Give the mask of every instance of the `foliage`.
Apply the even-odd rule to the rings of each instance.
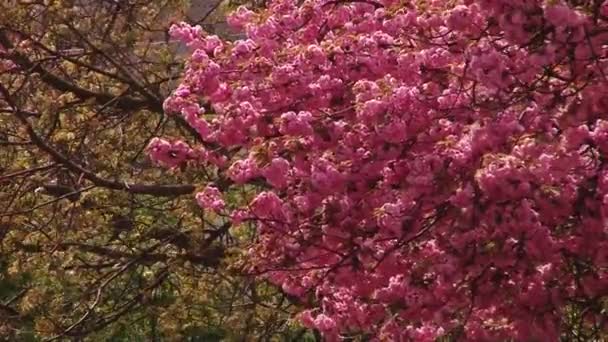
[[[208,183],[210,175],[185,168],[178,173],[163,173],[151,164],[144,150],[154,135],[179,135],[194,143],[197,137],[183,120],[164,116],[161,102],[175,86],[182,66],[180,45],[166,42],[169,23],[184,19],[189,5],[183,0],[51,1],[0,1],[0,205],[0,340],[181,340],[187,338],[236,340],[284,336],[305,331],[287,321],[293,305],[273,288],[252,276],[239,276],[241,238],[226,226],[222,217],[200,214],[191,195],[198,185]],[[217,21],[223,16],[219,3],[197,17],[200,22]]]
[[[356,336],[392,340],[543,341],[572,340],[600,340],[606,336],[606,300],[608,293],[608,169],[604,156],[608,151],[607,90],[608,3],[599,1],[485,0],[424,1],[378,0],[276,0],[263,10],[237,9],[228,22],[246,32],[246,38],[230,42],[186,24],[174,25],[170,33],[192,49],[181,83],[163,105],[166,111],[184,119],[199,135],[201,142],[156,138],[148,146],[153,160],[171,169],[194,168],[217,177],[195,196],[206,215],[218,215],[235,227],[255,236],[249,251],[248,272],[266,277],[302,303],[301,323],[322,332],[327,341]],[[237,191],[252,193],[231,201]]]

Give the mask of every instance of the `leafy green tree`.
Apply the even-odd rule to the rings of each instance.
[[[151,163],[144,150],[154,136],[181,136],[194,141],[198,137],[182,119],[163,115],[163,100],[175,86],[182,67],[182,47],[168,41],[167,28],[173,22],[184,20],[199,23],[230,39],[230,33],[222,30],[223,13],[231,5],[218,2],[193,11],[193,4],[182,0],[136,0],[114,1],[47,0],[43,1],[0,1],[0,337],[16,340],[193,340],[299,339],[306,334],[288,320],[294,306],[281,292],[251,276],[242,276],[238,269],[250,235],[230,229],[222,217],[200,212],[192,199],[197,187],[222,179],[188,167],[169,175]],[[234,194],[235,201],[248,194]]]

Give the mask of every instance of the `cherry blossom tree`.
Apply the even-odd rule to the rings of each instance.
[[[204,213],[228,219],[234,230],[254,228],[246,271],[269,280],[302,304],[301,323],[320,332],[329,341],[361,335],[381,340],[404,341],[434,341],[439,338],[473,341],[544,341],[597,339],[606,336],[606,300],[608,296],[608,113],[608,54],[608,1],[485,0],[423,1],[377,0],[274,0],[263,10],[237,9],[229,23],[247,36],[231,43],[187,24],[174,25],[170,34],[192,50],[181,84],[164,103],[165,112],[182,117],[200,135],[197,143],[187,143],[177,137],[155,138],[148,147],[153,160],[169,168],[190,166],[217,177],[217,182],[202,185],[196,198]],[[225,201],[239,191],[242,201]]]
[[[295,306],[276,288],[231,271],[231,266],[240,254],[237,239],[227,234],[222,221],[201,216],[194,197],[197,184],[207,182],[206,175],[192,169],[169,175],[152,164],[144,151],[150,140],[160,134],[173,134],[194,140],[198,134],[180,117],[163,114],[163,101],[178,82],[185,50],[165,40],[170,23],[184,20],[204,26],[231,40],[222,23],[232,0],[45,0],[29,1],[0,0],[0,341],[225,341],[291,340],[309,334],[307,329],[290,325],[287,319]]]

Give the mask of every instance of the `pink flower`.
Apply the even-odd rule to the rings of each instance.
[[[233,50],[234,53],[240,56],[246,55],[253,51],[255,47],[255,43],[251,40],[239,40],[234,43]]]
[[[216,212],[218,212],[224,209],[225,203],[221,197],[221,193],[216,187],[212,186],[207,186],[203,191],[196,194],[196,199],[199,206],[204,209],[210,209]]]
[[[322,48],[317,45],[309,45],[307,48],[305,54],[304,52],[304,57],[306,62],[317,66],[322,64],[326,62],[326,55]]]
[[[545,10],[545,15],[548,21],[555,26],[573,26],[578,24],[581,20],[579,14],[573,9],[565,5],[556,4],[558,5],[549,5]]]
[[[325,193],[332,192],[338,190],[341,185],[343,177],[340,173],[331,162],[325,159],[319,159],[312,167],[311,182],[314,187],[321,192]]]
[[[232,12],[232,14],[227,17],[227,21],[229,25],[236,29],[242,28],[255,16],[254,12],[248,9],[244,6],[239,6],[236,11]]]
[[[237,183],[242,184],[255,177],[256,177],[259,171],[253,160],[249,159],[239,160],[232,164],[230,168],[227,171],[230,178]]]
[[[320,330],[325,332],[330,331],[336,328],[336,324],[334,320],[324,314],[320,314],[315,318],[314,323],[315,327]]]
[[[187,144],[181,141],[170,142],[159,138],[153,138],[150,142],[147,148],[149,154],[152,160],[157,163],[171,168],[179,165],[186,161],[191,155],[193,151]]]
[[[281,115],[281,122],[280,129],[281,133],[286,135],[303,136],[307,136],[312,134],[313,130],[310,124],[312,120],[312,116],[310,112],[300,112],[297,114],[294,112],[287,112]]]
[[[283,206],[283,201],[273,192],[263,192],[256,196],[253,200],[250,205],[252,209],[252,213],[257,217],[263,219],[281,220],[284,214],[282,206]]]
[[[206,120],[199,118],[200,108],[197,104],[190,104],[183,107],[181,111],[184,118],[189,125],[196,130],[200,137],[204,140],[208,137],[211,132],[209,125]]]
[[[469,7],[462,5],[460,5],[455,7],[450,11],[449,16],[447,21],[448,25],[451,29],[456,30],[462,31],[468,28],[472,22],[471,18],[472,16],[469,11]]]
[[[216,35],[210,35],[208,36],[203,38],[202,41],[203,39],[204,48],[208,54],[213,55],[219,53],[224,44],[220,38]]]
[[[276,188],[284,188],[287,184],[287,179],[288,173],[290,169],[290,164],[286,159],[278,157],[273,159],[270,163],[262,172],[264,176],[271,185]]]
[[[600,14],[603,16],[608,17],[608,1],[604,1],[600,7]]]
[[[362,108],[359,113],[362,121],[371,124],[376,122],[379,118],[380,114],[384,114],[387,108],[387,104],[382,101],[373,99],[368,101],[363,104]]]
[[[381,130],[383,134],[383,138],[388,142],[396,144],[405,141],[407,137],[407,124],[403,121],[398,119],[390,122]]]
[[[191,26],[188,24],[184,22],[172,25],[169,30],[169,34],[175,39],[180,40],[185,43],[190,44],[201,36],[202,32],[202,28],[199,26]]]
[[[385,203],[380,209],[378,220],[379,226],[387,230],[388,230],[389,234],[396,236],[401,236],[403,232],[402,223],[404,219],[402,211],[402,207],[401,203]]]

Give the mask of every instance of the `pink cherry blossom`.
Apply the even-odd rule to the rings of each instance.
[[[196,194],[196,200],[199,206],[204,209],[209,209],[218,212],[222,210],[226,206],[222,198],[221,192],[217,188],[213,186],[207,186],[203,191]]]
[[[606,315],[598,305],[608,297],[608,163],[607,85],[608,7],[606,2],[494,0],[416,1],[405,5],[394,0],[358,1],[274,0],[263,10],[239,8],[228,21],[246,34],[242,40],[227,42],[185,24],[174,25],[170,33],[193,50],[180,84],[163,104],[166,112],[181,114],[206,148],[173,140],[153,139],[148,150],[152,159],[163,166],[192,165],[231,184],[225,188],[204,191],[197,196],[203,207],[224,211],[235,226],[250,222],[257,237],[248,252],[248,269],[309,305],[296,316],[305,327],[318,330],[329,342],[353,333],[387,341],[433,341],[457,334],[465,341],[551,341],[574,339],[568,334],[578,328],[598,340],[606,330]],[[242,200],[219,205],[222,196],[237,192],[247,194]],[[585,312],[576,324],[567,320]],[[203,106],[213,113],[200,113]]]
[[[286,186],[288,179],[287,179],[290,166],[289,162],[283,158],[274,158],[266,168],[262,172],[266,178],[270,185],[276,188],[282,188]]]

